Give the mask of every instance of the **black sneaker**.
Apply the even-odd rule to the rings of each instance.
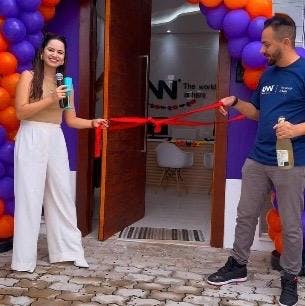
[[[281,286],[282,290],[279,301],[279,305],[284,306],[292,306],[297,305],[298,300],[297,287],[297,276],[295,275],[284,272],[282,276],[281,277]]]
[[[227,260],[226,264],[215,273],[211,274],[207,279],[207,283],[214,285],[223,285],[234,282],[242,282],[247,280],[247,269],[246,265],[242,265],[237,262],[231,255]]]

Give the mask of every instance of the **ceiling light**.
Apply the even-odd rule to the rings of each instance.
[[[181,15],[197,12],[201,11],[200,10],[198,5],[191,5],[185,4],[187,5],[183,5],[174,10],[171,10],[171,13],[164,15],[166,16],[160,17],[152,18],[151,25],[152,23],[152,26],[158,25],[171,22],[178,18]]]

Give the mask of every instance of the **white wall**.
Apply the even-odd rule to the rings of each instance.
[[[273,8],[275,13],[283,13],[287,14],[291,17],[293,18],[296,23],[297,29],[297,35],[296,44],[299,46],[304,46],[304,15],[305,1],[303,0],[274,0],[273,3]]]
[[[199,85],[215,85],[217,77],[218,52],[219,46],[219,37],[218,32],[209,32],[205,33],[152,34],[151,43],[150,79],[156,88],[159,80],[167,81],[169,75],[174,75],[176,80],[181,80],[178,84],[178,96],[177,100],[172,100],[164,91],[164,96],[162,100],[158,99],[151,90],[149,93],[149,103],[162,105],[166,107],[184,103],[193,99],[184,97],[187,92],[204,93],[206,97],[201,97],[196,99],[196,104],[190,107],[181,107],[176,110],[161,109],[157,110],[149,107],[148,110],[149,116],[156,117],[162,116],[166,117],[170,117],[178,113],[185,112],[201,106],[215,101],[216,93],[216,89],[204,89],[200,90]],[[214,112],[212,111],[191,117],[190,119],[209,121],[214,121]],[[212,127],[199,128],[197,132],[198,139],[212,135]],[[186,83],[195,85],[196,89],[189,89]]]

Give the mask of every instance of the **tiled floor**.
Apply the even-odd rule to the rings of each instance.
[[[211,202],[210,195],[205,193],[197,194],[199,193],[183,192],[177,193],[177,189],[170,187],[166,187],[168,188],[147,186],[146,191],[145,217],[131,225],[142,227],[165,228],[188,229],[193,229],[202,230],[207,244],[210,240],[210,232]],[[99,190],[96,189],[95,196],[96,203],[97,203]],[[93,223],[97,226],[98,223],[96,217]],[[97,204],[95,209],[96,211],[98,207]]]
[[[223,265],[229,254],[228,250],[212,248],[202,244],[179,244],[161,243],[157,241],[130,241],[122,240],[112,237],[104,241],[99,241],[91,234],[82,239],[89,268],[78,268],[70,262],[49,264],[46,235],[42,234],[39,236],[37,266],[34,273],[20,272],[10,270],[12,251],[0,254],[0,305],[33,306],[180,306],[276,306],[280,291],[280,273],[270,269],[270,252],[252,252],[248,269],[248,281],[241,284],[231,284],[217,287],[207,284],[206,277]],[[305,306],[305,279],[299,278],[299,301],[298,306]]]
[[[165,189],[161,187],[155,187],[147,186],[146,191],[146,202],[145,206],[146,210],[144,218],[133,224],[135,226],[161,228],[192,229],[198,229],[203,231],[207,243],[210,239],[210,218],[211,214],[210,209],[210,196],[204,193],[200,194],[188,193],[185,192],[177,193],[177,189],[169,187]]]

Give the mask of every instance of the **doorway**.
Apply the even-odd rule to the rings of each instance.
[[[147,138],[145,213],[144,218],[131,225],[122,233],[130,237],[143,236],[144,230],[148,236],[158,237],[153,232],[159,233],[162,240],[162,229],[170,229],[175,239],[193,239],[192,232],[198,231],[197,240],[210,244],[211,212],[211,203],[214,151],[214,125],[197,127],[179,126],[164,126],[159,133],[155,133],[152,126],[148,127]],[[160,118],[166,118],[190,111],[216,101],[217,66],[218,62],[219,42],[219,32],[211,30],[199,10],[192,13],[187,13],[189,6],[184,0],[167,1],[155,0],[152,3],[152,22],[150,53],[149,99],[147,107],[147,113],[149,117]],[[213,122],[215,118],[214,111],[194,115],[185,119],[197,121]],[[183,163],[179,158],[185,154],[192,155],[192,162],[188,165]],[[179,237],[174,233],[181,230],[191,234]],[[177,168],[166,169],[165,163]],[[179,16],[172,20],[177,11]],[[168,143],[168,150],[164,143]],[[172,149],[171,153],[165,152]]]
[[[151,1],[134,1],[132,6],[126,3],[127,8],[121,3],[105,0],[105,51],[103,108],[105,117],[126,116],[145,116],[145,110],[141,101],[145,100],[147,85],[142,81],[146,79],[146,59],[142,56],[149,53],[151,17]],[[103,136],[102,169],[100,197],[102,203],[99,207],[99,239],[106,239],[144,216],[145,204],[145,194],[139,186],[145,186],[145,159],[142,155],[145,148],[143,128],[129,130],[122,133],[109,133],[105,130]],[[92,37],[88,37],[88,32],[97,30],[92,28],[95,1],[87,1],[81,2],[80,45],[80,98],[86,100],[90,97],[91,105],[80,104],[80,114],[87,117],[94,116],[95,95],[94,91],[96,78],[92,73],[96,68],[95,62],[96,58],[92,44]],[[218,247],[223,247],[226,161],[226,139],[227,127],[225,123],[215,126],[214,162],[217,166],[213,170],[211,216],[211,246]],[[79,132],[79,155],[77,183],[77,202],[79,226],[84,236],[92,231],[93,195],[93,135],[84,131]],[[230,62],[225,39],[221,36],[219,42],[219,54],[217,80],[217,98],[229,95],[230,75]],[[127,9],[133,14],[130,18],[138,23],[127,28],[123,18]],[[126,33],[134,33],[128,39],[138,38],[132,42],[126,43],[121,39],[126,37]],[[216,121],[227,121],[221,115],[216,112]],[[126,177],[122,180],[122,169],[127,171],[130,177]],[[127,99],[122,99],[119,93],[126,93]],[[121,164],[116,162],[124,155],[124,160]],[[136,82],[135,86],[128,86],[130,81]],[[116,191],[113,187],[119,185],[121,189]],[[132,55],[130,51],[131,46],[135,48]],[[129,72],[118,74],[122,69]],[[130,62],[137,67],[129,66]],[[116,81],[118,76],[121,82]],[[117,145],[122,143],[127,146]],[[139,90],[129,90],[135,88]]]
[[[95,106],[94,104],[95,116],[97,118],[104,118],[103,109],[103,100],[104,78],[104,53],[105,31],[105,0],[96,0],[93,10],[94,9],[95,13],[93,15],[94,20],[93,24],[96,29],[95,32],[96,33],[95,40],[96,41],[95,46],[96,57],[95,64],[95,81],[94,85],[95,99]],[[97,157],[94,159],[93,174],[94,198],[94,202],[92,218],[93,229],[94,235],[98,235],[99,221],[99,210],[101,199],[101,173],[102,161],[101,157]]]

